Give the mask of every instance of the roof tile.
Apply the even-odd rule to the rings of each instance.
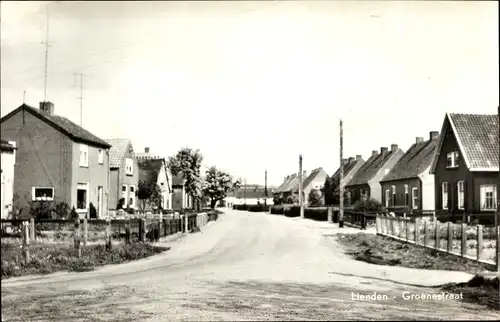
[[[388,151],[386,154],[382,154],[372,155],[360,168],[357,172],[345,186],[352,186],[356,185],[367,184],[378,172],[397,151],[400,151],[399,147],[396,152],[392,151]]]
[[[110,168],[119,168],[122,164],[122,160],[126,154],[128,145],[132,142],[128,139],[106,139],[106,143],[107,141],[111,146],[109,159],[110,157]]]

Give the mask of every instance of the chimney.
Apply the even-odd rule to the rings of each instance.
[[[307,176],[307,172],[305,169],[303,172],[303,178],[306,178]]]
[[[439,132],[437,131],[431,131],[430,134],[430,140],[431,140],[438,137],[439,136]]]
[[[149,147],[145,147],[145,153],[149,153],[150,152],[150,148]]]
[[[362,155],[356,155],[356,160],[358,161],[362,159]]]
[[[354,161],[356,159],[353,157],[349,157],[348,162],[350,163]]]
[[[388,152],[388,148],[386,147],[381,147],[380,150],[381,155],[382,154],[386,154]]]
[[[47,101],[45,102],[40,102],[40,110],[41,110],[49,114],[53,114],[54,112],[54,104],[51,102]]]
[[[376,150],[372,150],[372,156],[377,156],[378,155],[378,151]]]
[[[398,148],[398,145],[396,144],[392,144],[391,147],[391,152],[395,152]]]
[[[348,159],[342,159],[342,161],[343,165],[347,165],[348,163]]]
[[[424,138],[423,140],[423,137],[416,137],[416,142],[417,144],[423,142]]]

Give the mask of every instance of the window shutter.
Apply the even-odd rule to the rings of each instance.
[[[486,207],[485,189],[485,188],[486,187],[482,186],[480,188],[480,208],[482,209]]]
[[[471,212],[466,201],[468,200],[467,187],[467,180],[464,180],[463,183],[463,196],[464,202],[463,200],[464,206],[464,210],[467,212]]]

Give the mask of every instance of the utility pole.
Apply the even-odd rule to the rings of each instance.
[[[264,200],[264,204],[266,208],[266,212],[267,210],[267,200],[268,196],[267,183],[267,168],[265,171],[265,180],[264,197],[265,197]]]
[[[45,42],[41,43],[45,45],[45,58],[44,85],[44,102],[48,101],[47,100],[47,89],[48,69],[48,56],[49,40],[48,42],[49,34],[49,6],[47,3],[46,12],[46,31]]]
[[[343,153],[343,123],[341,118],[340,120],[340,164],[339,185],[339,197],[340,201],[339,210],[339,228],[343,228],[344,224],[344,179],[344,174]]]
[[[496,263],[497,273],[499,277],[500,275],[500,171],[499,174],[497,189],[497,204],[496,225],[495,229],[496,235]],[[500,106],[499,104],[497,113],[499,130],[498,135],[499,139],[500,137]],[[500,160],[500,148],[499,150],[499,162]],[[500,283],[499,285],[499,289],[498,290],[500,295]],[[500,308],[500,301],[499,303],[499,310]]]
[[[25,104],[26,96],[26,90],[24,90],[23,93],[23,104]]]
[[[302,161],[302,156],[300,153],[299,158],[299,197],[300,217],[303,218],[304,218],[303,196],[303,180]]]
[[[74,73],[75,79],[75,83],[74,87],[77,87],[76,82],[76,76],[80,76],[79,85],[80,91],[80,95],[78,98],[80,101],[80,126],[83,126],[83,78],[84,74],[82,73]]]

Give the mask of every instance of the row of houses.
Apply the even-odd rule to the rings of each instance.
[[[499,199],[499,123],[497,115],[458,114],[446,113],[440,132],[431,130],[427,138],[417,136],[413,145],[405,152],[396,144],[373,151],[366,161],[359,155],[343,160],[345,197],[351,204],[361,199],[370,197],[380,202],[387,208],[405,207],[420,211],[425,210],[470,214],[495,212]],[[287,177],[276,192],[286,199],[290,195],[298,192],[298,182],[296,173]],[[307,189],[320,188],[325,179],[321,176],[311,184],[304,182],[304,194],[308,195]],[[332,176],[334,182],[339,180],[340,167]]]
[[[178,209],[192,207],[192,202],[186,193],[182,174],[172,177],[167,165],[165,157],[151,153],[147,147],[143,153],[136,153],[130,139],[102,139],[66,118],[55,114],[53,102],[41,102],[38,109],[24,104],[1,118],[2,186],[2,197],[1,212],[2,218],[8,217],[16,201],[24,208],[30,201],[45,200],[65,203],[75,208],[81,217],[89,216],[90,203],[95,207],[98,217],[104,217],[119,209],[139,209],[138,196],[139,181],[157,183],[161,190],[161,208],[166,209]]]
[[[225,206],[230,207],[234,205],[255,205],[262,204],[273,205],[273,194],[276,188],[272,187],[267,187],[255,184],[249,184],[243,186],[239,188],[234,191],[229,192],[224,200]]]

